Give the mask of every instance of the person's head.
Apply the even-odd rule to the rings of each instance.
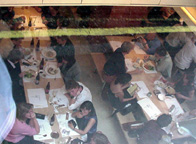
[[[148,33],[146,36],[147,40],[154,40],[156,36],[156,33]]]
[[[57,6],[49,6],[49,11],[52,16],[56,16],[58,12],[59,7]]]
[[[80,110],[83,116],[95,116],[96,114],[94,107],[92,103],[93,102],[87,101],[86,101],[82,103],[80,107]]]
[[[187,32],[186,35],[194,44],[196,41],[196,37],[195,33],[191,32]]]
[[[58,44],[63,45],[65,44],[68,38],[67,36],[58,36],[56,39]]]
[[[124,74],[122,74],[118,75],[115,81],[115,84],[119,84],[118,83],[123,85],[129,83],[127,82],[131,81],[132,77],[130,74],[126,73]]]
[[[33,113],[33,105],[29,103],[21,103],[17,104],[17,107],[16,118],[23,121],[31,117],[31,113]]]
[[[157,121],[157,124],[162,128],[167,126],[172,122],[172,118],[171,115],[165,114],[163,114],[159,116],[156,121]]]
[[[13,43],[16,47],[21,47],[21,45],[23,38],[11,38],[11,39]]]
[[[24,57],[23,53],[19,50],[18,49],[14,49],[11,51],[10,52],[7,58],[7,59],[13,62],[14,63],[18,62],[19,61]]]
[[[132,43],[126,41],[122,43],[121,48],[121,52],[127,54],[132,50],[133,50],[134,46]]]
[[[79,94],[79,90],[80,86],[79,83],[78,83],[74,80],[68,80],[70,81],[66,82],[66,90],[68,91],[70,95],[75,97],[76,96]]]
[[[91,140],[90,144],[110,144],[109,140],[108,139],[103,133],[97,132],[96,132],[91,139]]]
[[[167,52],[165,48],[161,46],[162,47],[157,48],[155,52],[155,56],[158,60],[159,59],[166,56],[167,54]]]

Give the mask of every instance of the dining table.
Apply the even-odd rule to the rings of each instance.
[[[171,124],[167,127],[164,129],[167,133],[172,135],[172,139],[176,139],[186,137],[185,135],[179,134],[178,130],[179,129],[175,128],[176,123],[175,119],[176,120],[178,116],[183,114],[184,112],[183,108],[181,106],[177,100],[174,95],[167,96],[165,89],[165,87],[170,87],[167,83],[167,80],[162,76],[160,72],[156,71],[156,67],[154,62],[149,62],[154,66],[154,70],[147,70],[144,66],[146,62],[144,57],[148,56],[144,50],[140,48],[138,43],[132,41],[137,36],[106,36],[106,37],[108,41],[114,52],[117,48],[121,47],[121,44],[126,41],[130,42],[134,44],[134,48],[129,54],[125,55],[125,61],[127,69],[128,69],[127,72],[132,71],[138,69],[140,69],[141,72],[137,74],[132,74],[132,84],[137,84],[138,88],[136,91],[137,95],[136,97],[137,99],[137,103],[139,104],[143,111],[145,116],[148,121],[154,119],[155,119],[162,114],[171,114],[173,120]],[[131,122],[133,118],[132,114],[131,113],[124,116],[118,114],[117,117],[121,125],[125,123]],[[154,91],[158,89],[161,94],[163,95],[164,99],[162,99],[155,94]],[[176,107],[171,111],[171,106]],[[160,84],[164,84],[164,88],[160,86],[162,85]],[[127,137],[128,139],[127,133],[125,137]]]
[[[38,122],[40,126],[40,133],[34,136],[34,139],[42,142],[47,143],[63,144],[67,142],[71,139],[80,138],[80,134],[72,130],[68,125],[69,120],[76,120],[71,116],[72,112],[67,108],[69,103],[67,98],[65,95],[66,92],[65,85],[61,72],[57,65],[56,52],[52,48],[47,46],[49,42],[45,39],[40,40],[39,48],[36,48],[37,43],[39,38],[34,38],[34,46],[31,45],[32,38],[29,38],[29,41],[24,39],[22,43],[24,51],[28,48],[32,52],[21,61],[21,70],[24,76],[23,79],[23,83],[25,94],[27,104],[28,103],[32,103],[34,106],[34,112],[36,113]],[[51,119],[54,114],[54,123],[51,123]],[[40,66],[42,60],[45,62],[42,62],[43,66]],[[50,86],[48,88],[48,82]],[[37,77],[38,73],[40,75]],[[47,89],[49,91],[47,94]]]

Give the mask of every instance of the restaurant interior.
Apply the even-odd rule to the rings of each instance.
[[[18,104],[22,102],[30,103],[34,105],[33,111],[35,112],[40,129],[39,133],[33,136],[34,140],[49,144],[69,144],[73,143],[74,139],[85,139],[83,133],[78,132],[79,128],[70,128],[69,121],[75,119],[72,113],[79,111],[79,106],[74,109],[69,109],[70,101],[66,94],[70,94],[69,89],[65,87],[70,82],[69,80],[79,81],[80,86],[88,88],[92,96],[91,100],[96,112],[98,122],[96,130],[98,133],[102,133],[107,137],[108,142],[102,144],[144,144],[140,140],[140,134],[132,136],[130,132],[140,128],[140,126],[153,120],[155,121],[161,114],[171,115],[172,119],[170,123],[162,128],[165,134],[160,139],[159,144],[196,144],[196,111],[195,113],[196,105],[195,91],[196,85],[196,71],[195,67],[196,61],[196,14],[196,7],[169,7],[135,6],[16,6],[12,7],[0,7],[1,18],[0,23],[0,56],[2,57],[0,65],[0,96],[0,100],[6,102],[1,106],[2,114],[0,120],[1,124],[0,141],[5,144],[16,143],[8,139],[18,113],[16,113]],[[113,93],[112,85],[119,75],[113,77],[109,76],[113,78],[109,83],[103,72],[105,70],[106,64],[112,57],[116,62],[119,56],[116,52],[126,41],[132,48],[126,53],[121,52],[126,69],[125,73],[129,73],[131,77],[126,90],[137,105],[136,108],[129,110],[124,113],[119,110],[112,104],[109,93]],[[68,77],[59,63],[58,56],[63,54],[56,50],[59,45],[67,45],[60,43],[66,39],[65,42],[71,41],[73,48],[74,61],[78,66],[78,77]],[[18,49],[24,56],[18,62],[21,75],[9,69],[6,62],[11,59],[11,51]],[[184,68],[180,67],[177,62],[177,57],[184,57],[185,53],[188,55],[189,66]],[[166,55],[170,56],[170,61],[164,64],[165,71],[158,67],[161,58]],[[173,51],[167,48],[166,44],[171,46],[171,43],[181,44],[178,49]],[[117,68],[110,67],[109,72],[120,71],[121,66],[113,65]],[[149,58],[157,54],[161,57],[158,61]],[[184,84],[182,80],[189,78],[192,83]],[[61,63],[65,62],[65,66],[69,62],[62,56]],[[187,47],[194,50],[187,53],[183,51]],[[178,94],[184,92],[188,95],[183,97],[178,97]],[[162,49],[167,50],[164,56],[159,53]],[[149,136],[145,144],[151,144],[149,139],[154,139]],[[93,144],[93,135],[88,144]],[[152,52],[148,50],[155,46]],[[149,133],[154,130],[149,130],[145,133]],[[129,105],[134,105],[131,101]],[[67,53],[71,53],[68,49]],[[8,84],[10,89],[6,87]],[[37,115],[40,114],[41,118]]]

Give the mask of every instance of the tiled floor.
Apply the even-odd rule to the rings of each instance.
[[[95,106],[98,117],[98,131],[102,131],[103,133],[107,135],[112,144],[127,144],[127,142],[124,137],[123,133],[121,129],[118,121],[116,117],[108,117],[111,115],[112,109],[108,104],[108,103],[102,100],[100,95],[101,91],[102,83],[97,73],[94,73],[95,67],[94,63],[91,57],[89,49],[89,45],[85,38],[86,37],[71,37],[71,41],[72,41],[75,47],[76,53],[76,58],[79,63],[81,67],[82,72],[81,75],[81,82],[85,84],[90,90],[93,96],[93,103]]]

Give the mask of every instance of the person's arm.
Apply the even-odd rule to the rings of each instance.
[[[82,135],[89,133],[88,132],[93,126],[96,122],[96,120],[92,118],[91,118],[88,123],[84,130],[82,130],[72,127],[74,126],[70,123],[68,124],[71,129]]]
[[[77,112],[72,113],[72,117],[77,118],[82,118],[83,116],[81,112],[79,111],[75,111]]]
[[[137,69],[135,70],[126,72],[132,75],[133,74],[139,74],[143,72],[143,70],[141,69]]]
[[[190,101],[193,100],[194,95],[195,91],[196,90],[192,90],[188,92],[190,93],[189,94],[188,97],[185,96],[180,93],[176,93],[176,96],[179,98]]]
[[[130,98],[124,98],[124,92],[120,92],[120,93],[115,94],[115,96],[119,97],[119,98],[121,102],[125,102],[129,101],[133,99],[135,99],[136,95],[134,93],[134,96]]]
[[[36,118],[35,113],[31,113],[31,118],[29,124],[31,127],[35,128],[36,132],[39,133],[40,131],[40,127]]]
[[[146,52],[150,49],[149,48],[148,44],[145,38],[141,37],[140,41],[142,44],[145,52]]]

